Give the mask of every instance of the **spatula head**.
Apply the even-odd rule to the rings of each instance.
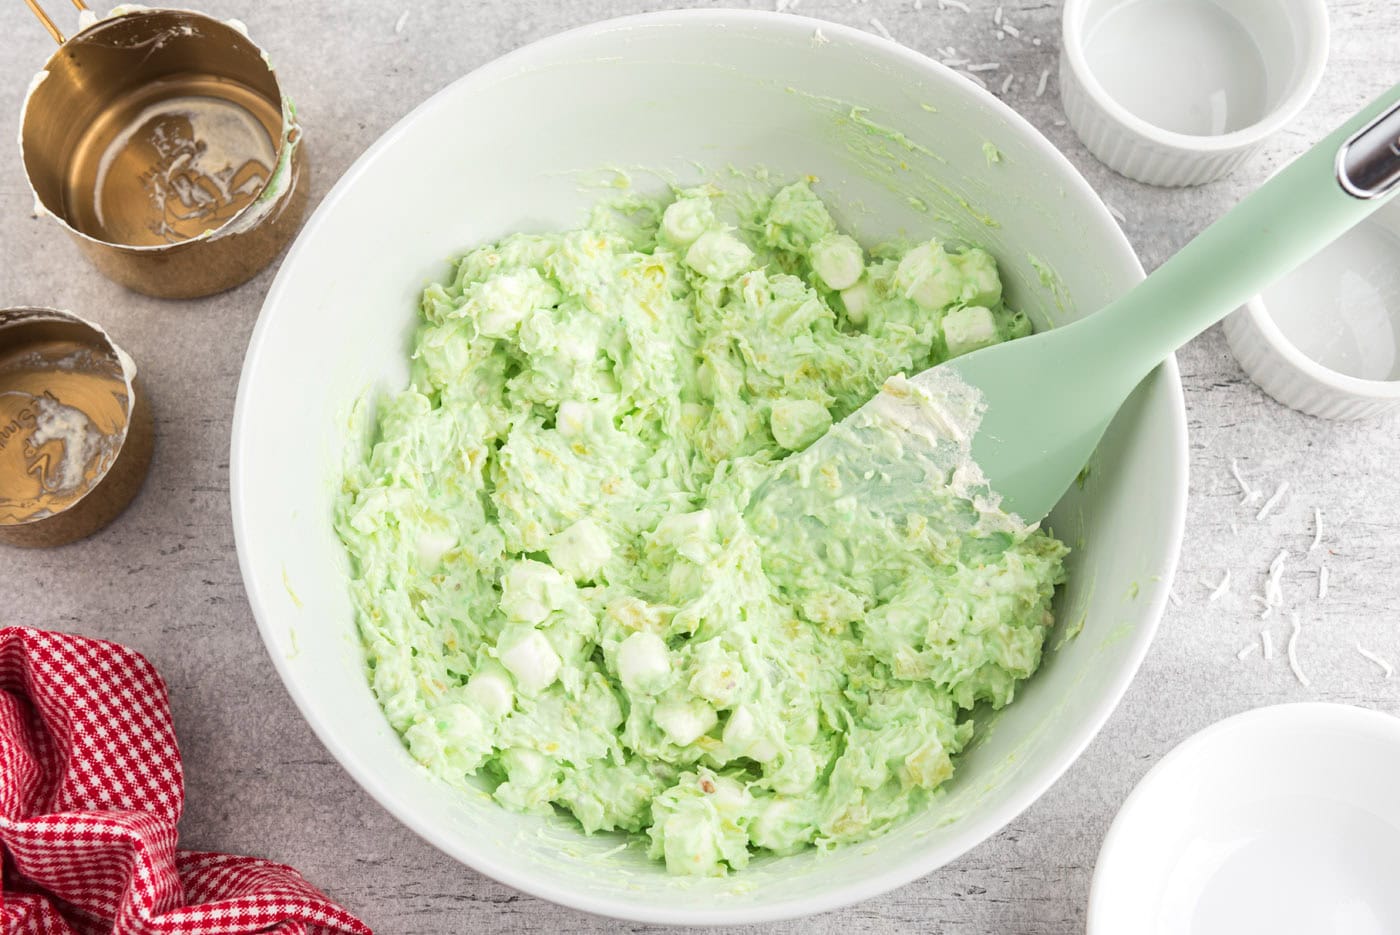
[[[1071,325],[977,351],[940,365],[936,370],[950,371],[979,392],[984,412],[972,443],[972,455],[1005,508],[1029,524],[1045,518],[1084,467],[1134,382],[1131,374],[1115,363],[1115,355],[1084,346],[1093,332]]]

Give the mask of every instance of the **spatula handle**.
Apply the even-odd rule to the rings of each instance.
[[[1134,355],[1124,375],[1135,384],[1162,359],[1336,239],[1400,191],[1400,88],[1398,84],[1294,161],[1184,247],[1131,292],[1083,321],[1105,329],[1104,337]]]

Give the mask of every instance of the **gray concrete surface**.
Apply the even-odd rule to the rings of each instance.
[[[269,665],[244,597],[229,526],[228,432],[243,351],[273,271],[228,294],[198,302],[160,302],[126,292],[93,273],[55,224],[35,218],[13,143],[21,94],[52,45],[19,2],[0,3],[0,305],[39,304],[68,308],[104,322],[141,363],[156,409],[160,439],[148,485],[131,510],[96,539],[48,552],[0,551],[0,619],[115,639],[149,655],[168,681],[188,774],[183,846],[257,854],[291,863],[383,933],[608,931],[634,928],[568,911],[516,893],[455,863],[406,831],[353,783],[306,728]],[[1081,931],[1093,863],[1105,829],[1136,780],[1179,740],[1215,720],[1263,704],[1316,698],[1400,712],[1400,677],[1387,681],[1354,649],[1357,642],[1400,663],[1400,424],[1331,424],[1285,410],[1248,383],[1215,327],[1180,353],[1191,427],[1192,485],[1184,555],[1175,588],[1183,606],[1170,609],[1146,664],[1106,729],[1058,784],[1008,828],[951,865],[901,890],[844,911],[767,929],[776,932],[1072,933]],[[317,198],[367,145],[424,96],[499,54],[567,27],[667,4],[616,0],[449,3],[444,0],[396,0],[390,3],[200,0],[209,13],[239,17],[272,53],[302,112],[315,160]],[[997,40],[991,23],[996,0],[974,0],[970,15],[928,0],[801,0],[796,12],[872,29],[872,17],[910,47],[935,55],[949,44],[974,60],[999,61],[1018,77],[1005,98],[1059,146],[1127,220],[1124,228],[1150,269],[1284,162],[1400,75],[1400,5],[1391,0],[1332,0],[1332,55],[1322,87],[1303,115],[1235,178],[1186,192],[1155,190],[1120,178],[1092,160],[1062,120],[1056,84],[1059,3],[1022,0],[1004,6],[1023,38]],[[1294,681],[1282,657],[1237,661],[1235,652],[1258,633],[1249,602],[1277,548],[1305,549],[1315,505],[1327,514],[1326,548],[1291,567],[1286,590],[1310,621],[1300,647],[1313,690]],[[1289,480],[1292,491],[1266,523],[1241,506],[1227,467],[1232,456],[1259,487]],[[1233,593],[1211,604],[1206,597],[1226,568],[1234,573]],[[1315,576],[1322,560],[1331,568],[1331,595],[1318,605]],[[1040,71],[1052,74],[1044,97],[1033,95]],[[65,21],[72,9],[50,0]]]

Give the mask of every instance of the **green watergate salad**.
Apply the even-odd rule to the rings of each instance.
[[[335,523],[351,559],[353,600],[375,695],[414,758],[450,784],[486,777],[499,804],[526,813],[570,812],[585,830],[640,834],[671,873],[710,875],[743,868],[754,855],[865,841],[929,802],[974,733],[973,706],[1003,707],[1039,663],[1066,547],[954,484],[957,466],[927,464],[893,432],[874,443],[905,476],[898,508],[863,510],[861,486],[892,482],[890,473],[852,475],[829,451],[865,452],[871,440],[810,447],[891,378],[1029,331],[1027,319],[1006,307],[994,258],[978,247],[930,242],[865,250],[843,233],[806,180],[783,188],[724,224],[725,193],[709,187],[679,191],[672,201],[622,214],[599,211],[587,229],[545,235],[517,234],[463,255],[450,278],[424,290],[409,389],[376,401],[370,443],[350,455]]]

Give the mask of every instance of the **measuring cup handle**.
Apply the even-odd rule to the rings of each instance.
[[[23,0],[29,9],[44,27],[57,44],[62,45],[66,40],[64,35],[58,28],[54,22],[40,5],[38,0]],[[83,0],[72,0],[75,7],[81,12],[89,9]]]

